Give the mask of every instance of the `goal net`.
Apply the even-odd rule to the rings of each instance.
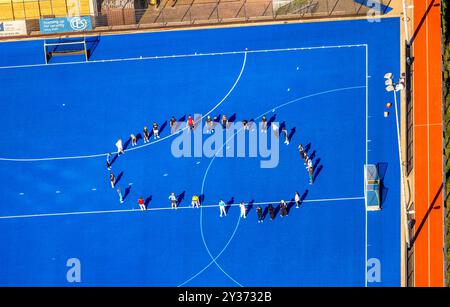
[[[64,38],[52,39],[44,40],[44,48],[45,62],[47,65],[52,58],[57,56],[78,55],[82,56],[84,61],[88,61],[89,57],[88,50],[86,45],[86,41],[85,36],[81,38]]]
[[[364,166],[365,188],[365,198],[367,210],[371,211],[376,210],[381,210],[380,189],[380,179],[377,166],[373,164],[368,164]]]

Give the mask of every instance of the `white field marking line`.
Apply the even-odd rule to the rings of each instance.
[[[208,264],[202,269],[194,275],[178,286],[184,285],[194,279],[214,263],[225,275],[237,285],[242,287],[242,285],[235,280],[228,274],[224,271],[216,261],[227,248],[230,243],[234,237],[239,225],[239,220],[233,232],[228,241],[224,247],[216,257],[212,256],[208,247],[205,240],[203,232],[203,214],[201,209],[200,218],[200,227],[203,243],[212,261]],[[310,98],[315,96],[334,92],[342,90],[364,88],[361,86],[358,87],[350,87],[333,90],[325,91],[314,94],[309,95],[296,99],[292,100],[288,102],[269,109],[269,110],[255,118],[258,119],[271,110],[276,110],[303,99]],[[201,193],[204,194],[204,187],[205,183],[209,170],[217,155],[230,140],[244,128],[240,128],[230,137],[226,141],[216,152],[213,158],[210,162],[206,170],[203,178],[202,185]],[[365,197],[361,198],[365,200]],[[256,205],[258,203],[253,203]]]
[[[54,213],[32,214],[24,215],[4,216],[0,216],[0,219],[11,219],[26,218],[41,217],[60,216],[81,215],[96,214],[119,213],[135,212],[156,211],[163,211],[167,210],[174,211],[180,209],[197,209],[190,206],[183,206],[176,209],[172,209],[171,207],[149,208],[147,210],[133,209],[112,210],[90,211],[66,212]],[[303,200],[302,203],[309,203],[332,202],[346,201],[359,200],[364,199],[364,197],[348,197],[346,198],[333,198],[323,199]],[[253,205],[257,205],[274,204],[279,203],[279,199],[278,201],[268,202],[257,202],[251,204]],[[201,205],[200,208],[214,208],[219,207],[219,205]],[[236,204],[226,205],[232,207],[236,207],[240,205],[237,202]]]
[[[428,33],[429,29],[428,24],[428,16],[426,16],[426,47],[427,69],[427,125],[430,121],[429,114],[429,55],[428,50],[429,46]],[[430,139],[429,130],[429,126],[427,126],[427,208],[430,201],[430,146],[429,137]],[[431,262],[430,258],[431,254],[430,249],[430,229],[431,217],[427,222],[427,240],[428,256],[427,260],[428,268],[428,285],[430,288],[431,280]],[[428,7],[428,0],[425,0],[427,9]]]
[[[220,253],[214,257],[211,253],[205,239],[203,228],[203,211],[201,208],[200,215],[200,229],[202,241],[206,250],[208,254],[212,260],[206,267],[199,271],[196,275],[192,276],[189,280],[192,280],[198,274],[203,271],[213,263],[222,271],[222,273],[238,286],[243,287],[243,285],[238,282],[225,271],[219,264],[216,260],[222,253],[226,250],[233,239],[236,233],[240,223],[240,215],[234,230],[227,243],[222,249]],[[207,176],[212,165],[216,158],[218,153],[223,150],[223,149],[228,143],[232,139],[241,131],[244,129],[242,127],[236,131],[233,135],[229,137],[215,153],[208,166],[206,170],[202,181],[201,194],[204,194],[204,188]]]
[[[210,114],[222,104],[228,97],[234,89],[240,80],[245,68],[247,59],[247,52],[244,53],[244,58],[242,66],[239,74],[233,85],[227,93],[222,99],[219,103],[216,104],[213,108],[200,118],[195,121],[194,122],[194,126],[201,121]],[[185,126],[183,129],[179,130],[175,133],[159,139],[156,141],[145,144],[144,145],[136,146],[126,150],[126,152],[136,150],[159,142],[169,138],[176,135],[185,130],[190,128],[189,126]]]
[[[222,250],[213,259],[209,264],[199,271],[194,275],[176,287],[181,287],[188,283],[192,280],[194,279],[202,273],[214,263],[226,274],[231,280],[237,284],[242,287],[242,285],[240,284],[225,272],[221,268],[216,262],[215,260],[218,259],[227,248],[233,239],[238,228],[240,223],[241,218],[239,215],[238,220],[238,221],[236,225],[232,234]],[[202,215],[202,211],[200,211],[200,215]],[[205,240],[203,243],[205,244]]]
[[[228,241],[217,256],[215,257],[212,255],[207,244],[204,236],[203,225],[203,212],[201,209],[200,218],[200,229],[201,233],[202,241],[208,254],[212,260],[211,262],[196,274],[189,279],[182,284],[184,284],[188,282],[193,279],[200,274],[210,266],[215,263],[218,268],[233,282],[238,286],[243,287],[243,285],[238,282],[233,278],[225,271],[223,269],[218,263],[215,259],[218,259],[222,253],[226,250],[233,239],[237,231],[238,227],[240,223],[240,216],[234,230]],[[238,133],[245,128],[242,127],[236,131],[233,135],[228,138],[225,142],[215,153],[213,158],[210,162],[206,170],[203,178],[202,183],[201,193],[204,194],[204,188],[207,176],[212,165],[216,158],[218,153],[223,150],[227,143],[235,137]],[[256,119],[262,116],[264,114],[260,114]],[[275,108],[272,109],[275,110]]]
[[[267,50],[241,51],[228,54],[244,54],[244,59],[242,67],[239,75],[232,87],[223,99],[211,110],[200,119],[197,120],[196,123],[201,120],[215,110],[232,92],[239,81],[241,77],[245,67],[247,55],[249,53],[271,52],[290,51],[306,50],[323,49],[335,48],[350,47],[356,47],[367,46],[365,45],[343,45],[339,46],[326,46],[318,47],[296,48],[277,49]],[[51,157],[43,158],[4,158],[0,157],[0,161],[17,162],[26,162],[49,161],[59,160],[80,159],[94,158],[107,156],[109,152],[107,153],[88,155],[73,156],[59,157],[49,158]],[[127,149],[125,152],[136,150],[144,147],[149,146],[169,138],[178,134],[181,130],[180,130],[175,133],[146,144],[141,145]],[[323,94],[319,93],[304,97],[298,98],[281,105],[274,109],[280,108],[291,103],[295,102],[299,99],[307,98],[316,95]],[[342,90],[359,88],[357,87],[350,87],[348,88],[341,88]],[[328,92],[338,91],[336,90],[332,90]],[[187,125],[184,129],[188,128]]]
[[[0,161],[22,162],[26,162],[47,161],[60,160],[79,159],[101,157],[106,156],[109,154],[105,153],[99,154],[80,156],[54,157],[56,158],[35,158],[25,159],[17,158],[19,159],[13,158],[0,158]],[[247,53],[244,53],[244,58],[242,66],[239,74],[234,83],[227,93],[222,99],[219,103],[218,103],[209,111],[203,116],[194,123],[196,123],[200,121],[211,113],[223,103],[228,97],[234,89],[240,80],[246,65]],[[187,126],[173,134],[170,134],[164,137],[152,142],[127,149],[125,152],[127,152],[135,150],[152,145],[174,136],[186,129],[190,127]]]
[[[433,123],[431,124],[418,124],[413,126],[416,127],[422,127],[437,126],[441,126],[444,124],[440,123]]]
[[[17,162],[30,162],[47,161],[60,160],[79,159],[83,159],[99,157],[107,156],[108,154],[108,153],[90,155],[80,156],[57,157],[53,158],[32,158],[28,159],[18,158],[1,158],[0,156],[0,161]],[[365,88],[365,86],[355,86],[351,87],[339,88],[317,93],[312,94],[291,100],[283,104],[271,109],[266,111],[265,113],[269,113],[273,110],[276,110],[285,106],[301,100],[324,94],[348,90]],[[178,131],[178,132],[159,139],[155,141],[142,145],[133,147],[124,151],[126,152],[139,149],[144,147],[149,146],[164,140],[173,136],[177,135],[181,130]],[[224,99],[227,98],[239,80],[237,80]],[[208,112],[205,116],[209,115],[218,106],[216,105],[213,110]],[[258,118],[262,116],[261,114]],[[185,129],[189,127],[185,127]]]
[[[52,216],[71,215],[88,214],[107,213],[124,212],[141,211],[139,210],[131,209],[129,210],[118,210],[100,211],[78,212],[61,213],[41,214],[30,215],[8,216],[0,216],[0,219],[12,218],[31,217]],[[295,99],[271,109],[270,109],[261,115],[256,118],[262,117],[262,115],[271,111],[272,110],[276,110],[283,107],[301,100],[325,94],[337,92],[347,90],[364,88],[366,86],[355,86],[353,87],[340,88],[321,92],[309,95]],[[339,199],[324,199],[324,201],[348,200],[357,199],[355,198],[343,198]],[[321,200],[305,200],[302,202],[310,202],[319,201]],[[151,211],[156,209],[147,209]],[[162,211],[166,208],[161,208]],[[364,199],[364,197],[361,198]]]
[[[369,115],[368,109],[369,105],[368,100],[368,92],[369,88],[368,81],[368,44],[365,47],[365,59],[366,61],[365,66],[366,74],[366,86],[365,90],[366,94],[366,114],[365,123],[366,127],[365,135],[366,139],[365,146],[366,151],[365,156],[365,164],[368,165],[368,151],[369,153],[368,146],[368,113]],[[365,262],[364,266],[365,278],[365,287],[369,286],[368,285],[367,267],[368,257],[368,209],[367,205],[366,192],[365,195],[365,237]],[[364,192],[365,190],[365,181],[364,184]]]
[[[185,54],[173,55],[151,56],[140,57],[122,58],[102,60],[95,60],[91,61],[58,63],[40,64],[17,65],[13,66],[1,66],[0,69],[11,69],[24,68],[43,67],[47,67],[65,65],[87,64],[102,63],[106,63],[128,61],[138,61],[149,60],[168,59],[185,58],[194,57],[211,56],[226,55],[230,55],[248,53],[282,52],[287,51],[312,50],[320,49],[343,48],[361,47],[365,44],[351,44],[347,45],[338,45],[322,46],[302,47],[284,48],[272,49],[252,50],[220,52],[203,53]]]

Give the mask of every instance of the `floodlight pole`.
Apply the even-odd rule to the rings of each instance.
[[[401,144],[399,124],[398,116],[397,95],[397,84],[394,84],[394,91],[393,89],[394,97],[395,114],[396,120],[396,127],[397,133],[398,149],[400,166],[401,178],[401,191],[403,200],[404,220],[404,224],[405,238],[408,248],[410,247],[410,241],[408,225],[408,214],[406,204],[406,199],[404,182],[404,178],[403,165],[401,153]]]
[[[410,42],[409,41],[409,34],[407,21],[406,6],[406,0],[402,0],[402,3],[403,19],[404,24],[405,38],[406,43],[409,47]]]

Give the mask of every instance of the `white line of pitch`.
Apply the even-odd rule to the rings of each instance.
[[[440,123],[432,123],[430,124],[418,124],[413,126],[416,127],[422,127],[437,126],[441,126],[444,124]]]
[[[365,146],[366,151],[365,154],[365,164],[368,165],[368,155],[369,151],[368,146],[368,128],[369,130],[368,117],[369,112],[368,110],[369,106],[368,95],[369,90],[368,71],[368,65],[369,54],[368,45],[366,45],[365,54],[365,59],[366,61],[365,65],[366,75],[366,86],[365,90],[366,94],[366,117],[365,124],[366,128],[365,135],[366,139]],[[368,285],[367,267],[368,257],[368,212],[367,201],[365,198],[365,247],[364,245],[365,253],[365,262],[364,266],[365,276],[365,287],[369,286]],[[364,181],[364,192],[366,188]]]
[[[55,157],[51,158],[49,157],[41,158],[4,158],[0,157],[0,161],[19,162],[27,162],[50,161],[61,160],[82,159],[103,157],[108,155],[108,153],[103,153],[99,154],[88,155],[76,156]],[[244,52],[244,57],[240,72],[237,77],[234,83],[225,96],[210,110],[204,115],[200,118],[196,120],[194,124],[196,124],[210,114],[222,104],[228,97],[233,91],[240,80],[244,71],[246,64],[247,58],[247,54],[248,53]],[[125,150],[125,152],[128,152],[140,149],[157,143],[177,135],[184,130],[188,129],[190,126],[186,126],[180,130],[175,133],[171,134],[152,142],[145,144],[133,147]]]
[[[52,158],[48,157],[44,158],[8,158],[0,157],[0,161],[15,162],[28,162],[51,161],[59,160],[82,159],[103,157],[108,155],[108,153],[101,153],[103,154],[98,154],[79,156],[54,157]],[[272,110],[276,110],[298,101],[317,96],[341,91],[365,88],[365,86],[352,86],[354,87],[349,87],[334,89],[308,95],[298,98],[294,99],[270,109],[266,113]],[[133,147],[125,150],[127,152],[139,149],[144,147],[149,146],[162,141],[170,137],[177,135],[181,130],[177,132],[169,135],[152,142],[145,144]],[[245,65],[245,59],[240,73],[235,83],[225,97],[215,107],[202,117],[203,118],[208,114],[209,114],[221,104],[230,94],[233,90],[240,79]],[[196,122],[200,121],[202,119],[198,119]],[[261,114],[258,118],[263,116]],[[184,129],[188,128],[187,125]]]
[[[120,210],[113,210],[91,211],[69,212],[54,213],[34,214],[25,215],[5,216],[0,216],[0,219],[9,219],[28,218],[39,217],[62,216],[77,215],[98,214],[115,213],[138,212],[143,211],[139,209],[124,209]],[[348,197],[346,198],[331,198],[319,199],[303,200],[302,203],[327,202],[342,201],[363,200],[365,197]],[[168,210],[189,209],[193,208],[190,206],[185,206],[174,209],[169,207],[157,208],[149,208],[145,211],[161,211]],[[255,202],[250,205],[261,205],[276,204],[281,201],[265,202]],[[219,205],[202,205],[202,208],[214,208],[219,207]],[[237,203],[226,206],[232,207],[239,206],[240,204]]]
[[[122,58],[102,60],[98,60],[79,62],[54,63],[44,64],[30,64],[26,65],[4,66],[0,67],[0,69],[12,69],[25,68],[44,67],[66,65],[86,64],[103,63],[130,61],[155,60],[162,59],[169,59],[184,58],[195,57],[212,56],[227,55],[242,54],[246,52],[251,53],[279,52],[292,51],[309,50],[339,48],[346,48],[359,47],[366,46],[363,44],[352,44],[350,45],[342,45],[320,46],[305,47],[283,48],[273,49],[251,50],[234,51],[222,52],[200,53],[187,54],[173,55],[151,56],[146,56],[126,58]]]

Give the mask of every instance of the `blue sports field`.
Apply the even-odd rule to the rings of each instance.
[[[400,286],[400,183],[396,125],[394,109],[384,118],[385,103],[392,102],[392,93],[385,92],[384,73],[400,74],[400,26],[398,18],[384,18],[380,22],[348,21],[256,26],[119,35],[105,35],[89,38],[90,60],[84,64],[82,56],[55,57],[44,65],[43,40],[0,43],[0,243],[0,285],[13,286],[330,286]],[[217,146],[217,156],[209,157],[191,151],[191,157],[173,157],[173,143],[183,132],[172,134],[168,122],[172,116],[185,122],[190,113],[205,124],[205,116],[220,117],[224,114],[237,125],[244,119],[259,123],[263,115],[287,129],[291,137],[289,146],[280,141],[278,164],[272,168],[260,168],[266,157],[220,157],[219,152],[233,151],[232,141],[248,131],[240,129]],[[364,196],[364,164],[378,164],[383,180],[382,211],[366,211]],[[289,215],[271,220],[267,214],[263,223],[257,223],[256,206],[266,207],[270,203],[277,208],[282,198],[289,203]],[[140,138],[136,147],[127,141],[131,133],[140,135],[144,126],[152,127],[153,121],[159,124],[161,138],[145,144]],[[113,152],[112,170],[125,197],[120,205],[116,190],[111,188],[106,162],[107,152]],[[301,142],[314,163],[314,183],[310,186],[308,175],[297,148]],[[81,283],[69,283],[66,277],[70,258],[78,259],[81,266]],[[126,143],[126,153],[115,159],[115,143],[119,137]],[[381,278],[374,280],[367,272],[375,262],[381,265]],[[222,198],[228,205],[228,216],[220,218],[218,204]],[[247,218],[240,218],[238,204],[243,201],[249,204]],[[201,209],[189,208],[193,194],[201,195]],[[179,209],[171,209],[168,197],[173,191],[179,199]],[[296,190],[303,196],[298,210],[292,203]],[[140,211],[137,201],[142,196],[146,201],[147,211]],[[203,134],[201,142],[206,144],[210,135]]]

